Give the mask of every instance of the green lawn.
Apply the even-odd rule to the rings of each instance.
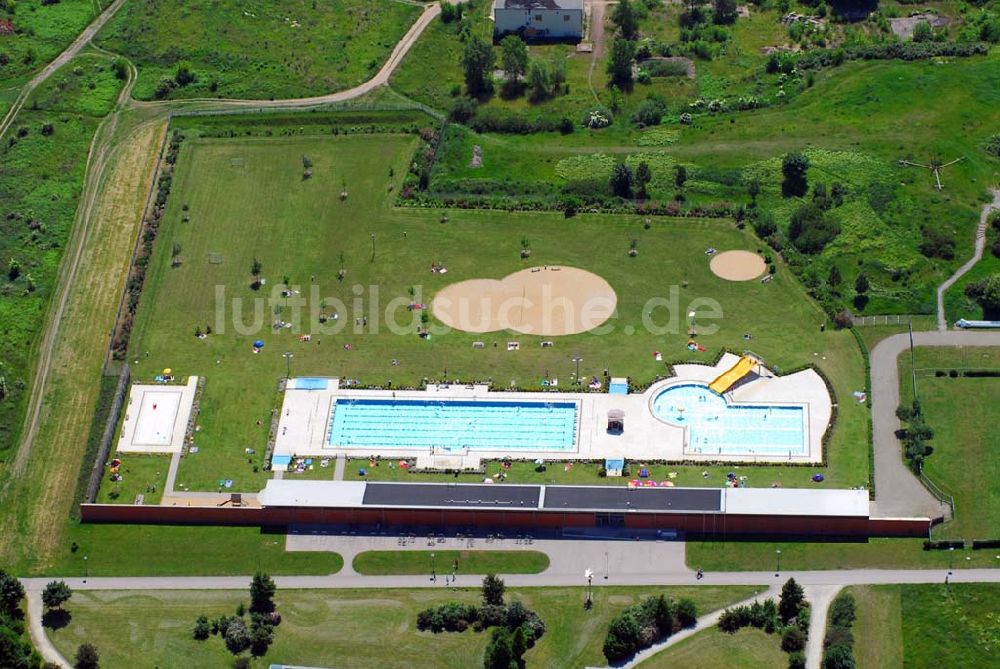
[[[338,572],[344,564],[340,554],[324,552],[285,552],[285,528],[93,524],[71,523],[67,532],[65,549],[43,573],[55,576],[79,576],[88,573],[93,576],[248,575],[260,569],[276,574],[329,574]],[[74,543],[78,550],[71,550]]]
[[[421,11],[417,4],[386,0],[343,0],[317,3],[311,0],[262,0],[251,5],[233,0],[132,0],[97,36],[99,46],[127,56],[139,67],[139,78],[133,94],[139,99],[213,97],[266,99],[314,96],[349,88],[373,77]],[[186,61],[197,78],[193,83],[175,88],[164,96],[155,93],[163,78],[174,78],[178,63]]]
[[[435,634],[415,631],[416,613],[422,609],[455,600],[472,603],[478,601],[478,590],[447,591],[427,589],[395,590],[278,591],[276,600],[282,621],[263,663],[289,663],[328,667],[334,657],[337,668],[430,666],[463,669],[479,665],[489,634],[472,632]],[[247,601],[246,593],[206,591],[89,592],[77,592],[67,607],[72,617],[68,626],[49,632],[51,640],[68,657],[86,640],[98,646],[103,669],[187,666],[225,666],[231,657],[218,636],[202,642],[192,640],[191,629],[198,614],[213,617],[234,611],[239,601]],[[674,598],[694,597],[700,611],[713,610],[749,596],[752,587],[693,587],[664,589],[595,588],[593,610],[583,610],[584,588],[549,588],[508,590],[507,600],[518,599],[541,615],[548,632],[525,657],[528,667],[576,667],[602,664],[601,646],[610,618],[643,596],[663,592]]]
[[[859,669],[903,669],[903,625],[899,586],[855,586],[847,589],[855,598],[857,618],[851,630],[855,638],[854,653]]]
[[[1000,568],[1000,562],[992,551],[974,551],[970,549],[952,552],[946,551],[923,551],[923,539],[874,538],[864,542],[785,542],[691,541],[686,544],[686,561],[690,568],[702,568],[708,571],[768,571],[776,568],[776,550],[781,550],[781,570],[808,570],[878,568],[882,569],[901,568],[935,568],[945,570],[952,562],[955,568]]]
[[[705,630],[662,651],[639,665],[643,669],[665,669],[677,667],[697,667],[701,669],[778,669],[787,666],[788,656],[780,647],[780,637],[754,628],[746,628],[732,635],[720,631],[716,626]]]
[[[167,366],[179,375],[198,374],[207,378],[199,422],[198,453],[183,459],[177,483],[192,490],[213,490],[219,479],[233,479],[237,490],[262,488],[266,475],[259,470],[266,437],[264,422],[278,401],[277,379],[287,371],[282,352],[292,352],[292,375],[337,375],[375,385],[418,386],[425,379],[493,379],[496,384],[536,388],[542,377],[569,378],[574,351],[583,355],[582,375],[600,375],[606,367],[614,374],[648,382],[667,370],[651,356],[658,349],[666,360],[712,361],[720,347],[742,350],[744,332],[754,333],[754,351],[784,370],[814,363],[830,378],[841,406],[829,445],[828,485],[867,485],[868,474],[866,408],[843,399],[864,386],[862,360],[849,332],[818,332],[823,316],[788,272],[780,268],[773,282],[726,283],[711,275],[704,258],[705,247],[758,249],[752,237],[726,221],[657,219],[648,231],[635,216],[580,216],[568,222],[555,214],[513,214],[491,211],[452,211],[445,226],[435,212],[391,208],[392,195],[386,187],[391,167],[397,184],[415,144],[409,137],[378,135],[229,140],[186,140],[134,328],[129,357],[136,379],[150,378]],[[408,287],[417,286],[420,301],[429,302],[435,292],[452,281],[476,277],[501,277],[526,266],[519,256],[521,237],[531,239],[533,264],[566,264],[587,268],[605,277],[619,294],[618,312],[610,334],[589,333],[558,338],[556,347],[540,348],[541,337],[518,335],[522,349],[515,355],[493,348],[474,350],[471,342],[492,337],[449,330],[426,341],[412,335],[372,330],[390,299],[407,300]],[[232,320],[236,308],[249,328],[255,318],[249,302],[279,287],[285,275],[305,297],[314,289],[343,315],[336,330],[314,323],[311,343],[298,342],[295,331],[251,327],[242,334]],[[682,314],[705,298],[718,301],[724,315],[715,334],[701,327],[708,353],[690,354]],[[760,484],[806,485],[813,468],[744,468]],[[279,296],[260,306],[259,321],[293,320],[295,311]],[[647,300],[660,295],[678,303],[654,314],[661,331],[650,331],[642,324]],[[259,257],[267,284],[258,294],[250,289],[250,264]],[[355,285],[373,322],[368,328],[356,328]],[[701,480],[702,467],[673,467],[686,483]],[[301,156],[310,156],[314,177],[302,180]],[[447,263],[448,276],[427,273],[428,263]],[[216,311],[216,286],[225,291],[221,322]],[[639,257],[627,258],[630,237],[638,239]],[[261,355],[253,355],[249,346],[258,337],[266,343]],[[403,325],[414,316],[400,309],[390,316]],[[721,469],[712,468],[708,485],[722,485]],[[179,245],[181,267],[170,267],[173,245]],[[210,324],[215,331],[203,341],[192,335]],[[351,196],[341,202],[337,195],[345,182]],[[335,279],[339,267],[347,271],[345,282]],[[524,470],[524,480],[546,480]],[[244,456],[246,447],[256,448],[257,456]],[[376,256],[372,259],[372,235],[376,235]],[[380,306],[371,311],[376,289]],[[598,246],[612,252],[595,255]]]
[[[534,574],[544,571],[549,566],[549,558],[545,553],[534,551],[501,551],[481,550],[465,551],[453,550],[431,551],[369,551],[358,554],[353,560],[353,569],[359,573],[369,575],[410,574],[429,574],[433,568],[442,575],[456,571],[453,565],[458,564],[457,573],[468,574],[519,574],[523,573]]]
[[[981,348],[973,347],[952,349],[919,347],[915,349],[915,361],[918,372],[917,388],[926,420],[935,432],[931,443],[935,450],[926,461],[924,470],[928,477],[955,499],[955,519],[935,531],[935,535],[944,538],[983,539],[997,537],[1000,526],[1000,492],[994,482],[1000,474],[1000,438],[992,427],[996,407],[1000,399],[1000,378],[938,377],[936,373],[973,369],[1000,369],[1000,348]],[[899,359],[901,397],[905,403],[913,397],[910,356],[904,353]]]
[[[945,666],[954,667],[984,667],[994,665],[1000,646],[1000,618],[997,614],[997,598],[1000,594],[1000,584],[961,584],[946,586],[942,584],[930,586],[901,586],[903,665],[909,669],[921,669]]]
[[[103,480],[96,502],[105,503],[133,504],[138,494],[143,494],[145,504],[158,504],[162,496],[170,461],[170,456],[160,455],[117,454],[113,457],[121,458],[122,463],[119,470],[122,480],[115,482],[110,479],[110,468],[105,468]]]

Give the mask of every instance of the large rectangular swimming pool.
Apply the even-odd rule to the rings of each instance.
[[[354,448],[437,449],[452,451],[570,451],[576,449],[578,405],[574,402],[447,400],[393,399],[352,399],[338,398],[331,405],[331,414],[326,443],[329,447]]]

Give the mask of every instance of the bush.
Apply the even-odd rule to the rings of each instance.
[[[919,247],[920,252],[926,257],[931,258],[939,258],[947,260],[952,260],[955,256],[955,251],[956,243],[954,237],[946,231],[928,225],[923,227],[922,232],[923,238]]]
[[[799,152],[791,152],[784,156],[782,162],[782,171],[783,177],[782,192],[785,197],[801,197],[806,195],[808,191],[807,171],[810,165],[809,160],[805,155]]]
[[[791,216],[788,235],[791,241],[800,252],[807,254],[817,254],[840,233],[839,223],[814,202],[810,202],[797,209]]]
[[[665,103],[658,98],[650,97],[643,101],[632,115],[631,121],[641,126],[650,126],[659,125],[667,110]]]
[[[806,635],[802,630],[797,627],[788,627],[785,631],[782,636],[781,646],[782,650],[788,653],[793,653],[801,651],[805,648],[806,642]]]
[[[603,646],[603,653],[610,663],[620,662],[637,653],[640,628],[634,616],[628,611],[615,618],[611,624]]]
[[[984,146],[986,152],[995,157],[1000,158],[1000,132],[991,136]],[[1000,218],[996,219],[1000,221]]]
[[[211,632],[211,627],[206,616],[202,615],[197,618],[197,619],[193,629],[193,638],[197,640],[204,640],[208,638]]]
[[[459,97],[453,101],[451,108],[449,111],[449,117],[453,120],[461,123],[465,123],[472,119],[476,115],[478,108],[478,103],[475,99],[467,97]]]
[[[582,125],[587,128],[596,129],[607,127],[613,123],[613,114],[609,109],[603,106],[597,106],[588,110],[584,115],[582,121]]]

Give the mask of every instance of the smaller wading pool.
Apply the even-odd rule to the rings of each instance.
[[[712,455],[802,456],[807,454],[805,406],[799,405],[750,405],[728,404],[725,399],[702,384],[681,384],[665,389],[655,396],[651,404],[652,411],[657,418],[669,424],[687,428],[688,433],[685,445],[685,453]]]

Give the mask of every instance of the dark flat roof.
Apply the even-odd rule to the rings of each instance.
[[[445,507],[470,507],[538,509],[541,486],[504,485],[446,484],[404,484],[367,482],[363,499],[363,506]]]
[[[722,490],[713,488],[702,489],[682,488],[639,488],[631,489],[621,486],[546,486],[543,509],[548,510],[584,510],[625,511],[632,510],[680,512],[687,511],[722,512]]]

